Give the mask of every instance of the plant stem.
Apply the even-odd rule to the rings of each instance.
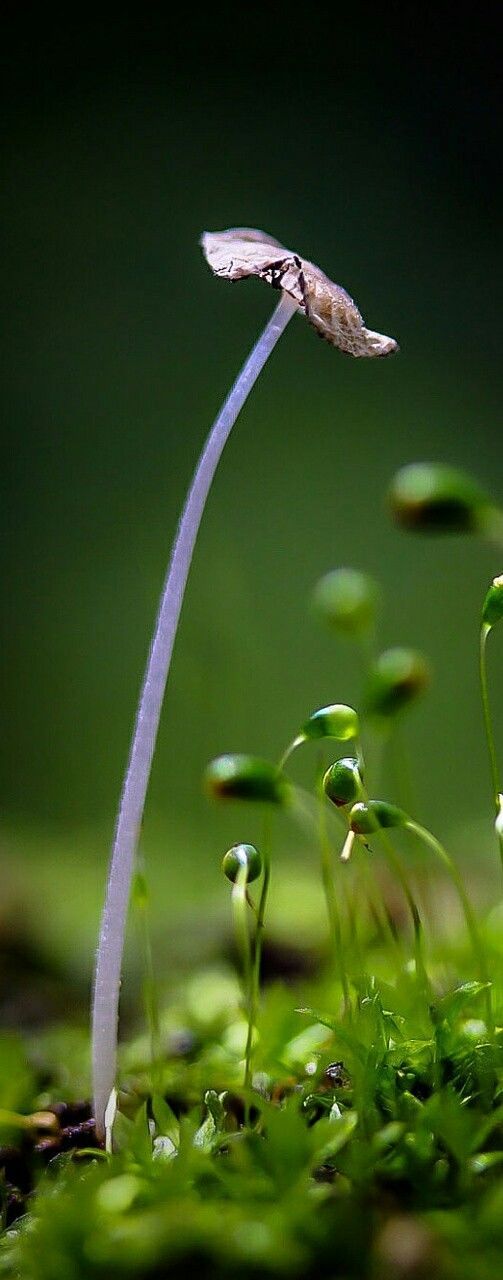
[[[99,939],[95,975],[92,1020],[93,1087],[96,1130],[100,1138],[104,1132],[104,1113],[115,1079],[119,994],[126,919],[134,861],[140,831],[162,705],[179,618],[195,543],[206,501],[221,454],[237,417],[270,354],[297,307],[289,296],[283,293],[276,309],[243,367],[212,428],[196,469],[176,535],[145,674],[118,815]]]
[[[326,803],[323,788],[323,776],[324,770],[322,766],[318,783],[319,809],[319,831],[321,874],[326,904],[329,926],[330,939],[342,989],[345,1015],[351,1014],[351,1003],[348,976],[345,961],[342,934],[341,920],[334,883],[332,861],[332,849],[327,829],[326,814]]]
[[[348,927],[348,952],[351,956],[353,976],[353,985],[357,986],[358,978],[366,969],[366,960],[360,939],[358,926],[361,915],[360,910],[362,897],[359,880],[359,869],[353,866],[351,881],[345,874],[342,880],[344,898]]]
[[[256,1021],[258,1009],[260,988],[260,978],[264,923],[270,878],[270,836],[269,823],[265,819],[262,846],[263,874],[261,891],[257,911],[257,918],[254,947],[253,961],[251,973],[249,1011],[248,1030],[245,1054],[245,1087],[249,1088],[251,1081],[251,1062],[253,1031]]]
[[[414,942],[414,950],[416,977],[423,992],[427,993],[431,989],[425,965],[423,950],[423,930],[421,916],[400,859],[386,830],[380,828],[377,832],[387,861],[398,879],[407,902],[413,924]]]
[[[296,749],[305,742],[305,738],[303,734],[299,734],[296,738],[291,741],[281,757],[277,766],[279,774],[284,771],[286,764]]]
[[[342,938],[340,924],[340,916],[332,877],[332,856],[326,824],[327,812],[324,793],[321,786],[316,788],[314,797],[298,786],[293,790],[292,809],[294,814],[308,831],[317,835],[322,849],[321,867],[323,888],[329,928],[329,935],[338,946],[338,939],[342,948]],[[341,825],[346,826],[341,811],[336,812]],[[343,968],[341,951],[339,962],[341,984]],[[338,927],[334,922],[338,920]]]
[[[480,981],[488,984],[489,979],[484,946],[479,931],[477,921],[459,871],[458,867],[443,845],[430,831],[414,821],[410,818],[405,825],[412,832],[435,853],[446,869],[456,889],[461,904],[475,959]],[[493,1029],[493,1022],[491,992],[490,985],[485,993],[487,1018],[489,1029]]]
[[[391,945],[395,953],[400,970],[403,964],[403,950],[392,924],[389,913],[384,902],[382,885],[378,881],[367,850],[362,847],[359,862],[363,872],[365,884],[370,911],[382,935]]]
[[[245,1089],[249,1090],[251,1075],[251,1053],[254,1023],[254,990],[252,957],[248,918],[249,908],[247,898],[247,867],[240,870],[232,891],[232,905],[236,937],[241,954],[243,965],[243,974],[247,1023],[247,1034],[245,1054],[245,1074],[244,1081]]]
[[[388,833],[387,829],[376,826],[376,832],[388,864],[398,880],[407,903],[412,920],[414,940],[414,953],[416,978],[424,994],[430,992],[430,984],[425,965],[423,949],[424,937],[421,916],[406,874],[403,868],[401,860]],[[369,797],[366,787],[364,793],[365,802],[369,805]]]

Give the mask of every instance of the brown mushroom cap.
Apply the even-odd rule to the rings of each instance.
[[[382,357],[396,352],[399,346],[394,339],[367,329],[356,305],[347,292],[339,285],[333,282],[316,266],[280,244],[277,240],[263,232],[250,228],[233,228],[220,232],[205,232],[201,238],[201,245],[207,261],[214,274],[232,281],[254,276],[289,294],[317,332],[334,346],[355,357]]]

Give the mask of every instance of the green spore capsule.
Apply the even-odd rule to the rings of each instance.
[[[298,739],[309,740],[324,738],[333,738],[343,742],[359,736],[359,722],[357,713],[353,708],[345,704],[334,704],[315,710],[303,726]]]
[[[260,876],[262,869],[262,858],[256,847],[250,844],[242,843],[233,846],[227,851],[222,860],[222,870],[229,881],[235,883],[240,871],[246,871],[246,883],[251,883]]]
[[[383,828],[406,827],[409,821],[407,814],[396,806],[385,801],[379,800],[370,800],[356,803],[351,810],[349,817],[350,826],[355,835],[369,835]]]
[[[214,798],[269,802],[275,804],[282,804],[286,802],[289,792],[289,784],[277,767],[265,760],[244,754],[233,755],[227,754],[216,758],[207,767],[204,778],[204,786],[207,793]]]
[[[401,468],[394,477],[388,492],[388,503],[396,523],[408,530],[429,533],[449,533],[484,532],[490,524],[495,508],[488,496],[470,476],[462,471],[444,464],[414,463]]]
[[[353,805],[361,798],[363,791],[359,763],[356,758],[348,757],[335,762],[325,773],[323,781],[323,789],[327,797],[338,807]]]
[[[427,661],[421,653],[411,649],[398,647],[384,651],[377,659],[370,672],[364,699],[365,708],[369,715],[382,718],[391,718],[415,700],[430,684],[430,671]]]
[[[503,618],[503,574],[494,578],[485,598],[482,613],[482,619],[483,623],[488,629],[492,627]]]
[[[314,590],[313,599],[314,606],[319,615],[338,631],[354,636],[369,630],[373,625],[379,597],[379,590],[376,582],[368,574],[349,568],[339,568],[324,575],[318,582]]]

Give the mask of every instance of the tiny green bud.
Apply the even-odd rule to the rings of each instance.
[[[357,835],[369,835],[381,828],[391,828],[407,826],[409,820],[406,813],[396,806],[381,800],[370,800],[366,802],[359,802],[354,805],[349,815],[350,829]]]
[[[350,568],[339,568],[324,575],[318,582],[314,590],[313,601],[316,611],[334,628],[349,635],[357,635],[369,629],[373,625],[379,594],[377,583],[368,575]]]
[[[503,574],[494,578],[485,598],[482,614],[482,619],[487,628],[491,628],[503,618]]]
[[[260,876],[262,869],[262,858],[256,847],[250,844],[242,843],[232,846],[226,853],[222,861],[222,869],[228,880],[235,884],[240,870],[246,871],[246,880],[249,884]]]
[[[215,758],[207,767],[204,778],[205,790],[212,798],[263,801],[278,804],[284,803],[288,796],[289,784],[277,767],[267,761],[244,754],[232,755],[228,754]]]
[[[351,707],[344,704],[334,704],[314,711],[302,728],[300,737],[304,740],[309,740],[321,738],[333,738],[343,742],[359,736],[359,722],[357,712]]]
[[[339,808],[349,804],[353,804],[362,797],[363,791],[359,763],[356,758],[348,757],[337,761],[326,771],[323,781],[323,789],[328,798]]]
[[[393,478],[388,494],[388,502],[396,522],[408,530],[433,533],[444,532],[459,533],[484,531],[494,510],[493,504],[485,493],[471,477],[462,471],[444,464],[415,463],[402,467]]]
[[[371,715],[384,718],[392,717],[413,701],[426,689],[430,681],[430,669],[423,655],[411,649],[397,647],[384,651],[377,659],[370,672],[364,700],[367,712]]]

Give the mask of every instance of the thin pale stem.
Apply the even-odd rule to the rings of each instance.
[[[350,883],[344,876],[343,883],[343,889],[348,925],[349,940],[352,951],[352,964],[353,972],[359,975],[365,972],[366,964],[360,939],[358,926],[360,915],[361,895],[357,872]]]
[[[370,910],[384,939],[388,940],[396,956],[400,970],[403,963],[403,949],[391,921],[389,912],[384,901],[383,889],[378,880],[367,850],[362,845],[361,852],[360,865],[363,871],[364,878]]]
[[[319,831],[321,876],[325,897],[329,926],[330,940],[343,993],[344,1011],[346,1015],[351,1014],[351,1006],[349,981],[345,962],[341,920],[334,881],[332,860],[332,848],[327,829],[325,796],[323,790],[323,768],[318,783],[319,809]]]
[[[400,885],[408,906],[412,922],[414,941],[414,954],[416,978],[423,992],[427,993],[430,988],[424,957],[424,936],[421,916],[406,874],[403,868],[401,860],[390,837],[387,829],[376,825],[376,833],[379,839],[385,857]],[[369,796],[367,790],[363,788],[365,802],[369,805]]]
[[[321,771],[316,797],[316,817],[307,806],[312,797],[304,794],[298,786],[294,792],[293,809],[296,816],[311,832],[313,828],[317,831],[320,847],[321,875],[329,928],[329,936],[342,989],[345,1014],[351,1014],[351,1003],[349,979],[344,950],[341,916],[334,883],[331,846],[327,826],[327,809],[322,785],[323,771]],[[344,821],[340,813],[340,822]]]
[[[245,1052],[245,1086],[249,1087],[251,1083],[252,1047],[253,1043],[253,1031],[256,1023],[259,1003],[261,967],[265,914],[267,903],[271,871],[270,862],[270,825],[267,818],[264,823],[264,829],[262,847],[263,873],[261,890],[258,904],[250,987],[249,1015],[247,1040]],[[249,1120],[249,1110],[247,1101],[247,1117]]]
[[[299,734],[296,738],[291,741],[278,762],[278,772],[283,772],[288,761],[296,749],[306,741],[304,734]]]
[[[247,898],[247,868],[241,868],[232,891],[232,903],[237,944],[240,951],[243,965],[243,978],[247,1024],[247,1034],[245,1054],[245,1073],[244,1082],[246,1090],[250,1087],[251,1071],[251,1056],[254,1022],[253,962],[248,917],[249,908]]]
[[[323,788],[324,767],[320,766],[317,787],[318,816],[317,829],[320,848],[320,862],[322,883],[325,899],[329,928],[329,938],[342,988],[345,1014],[351,1013],[349,982],[344,956],[341,920],[334,884],[332,862],[332,851],[327,829],[325,799]],[[297,787],[294,802],[294,810],[298,816],[312,828],[316,824],[301,798],[299,789]],[[279,762],[278,769],[282,770],[295,749],[307,740],[302,733],[290,743]]]
[[[126,920],[135,853],[137,847],[163,700],[182,603],[196,539],[206,501],[221,454],[238,415],[271,352],[297,307],[286,294],[282,294],[276,309],[242,369],[212,428],[196,469],[177,531],[144,679],[117,821],[99,940],[95,973],[92,1024],[93,1085],[96,1131],[101,1138],[104,1132],[104,1113],[115,1079],[119,993]]]
[[[395,849],[394,845],[385,829],[381,828],[377,832],[380,842],[389,865],[398,879],[407,902],[412,921],[414,938],[414,953],[416,977],[423,992],[427,992],[430,986],[424,959],[424,937],[421,916],[413,894],[402,866],[401,860]]]

